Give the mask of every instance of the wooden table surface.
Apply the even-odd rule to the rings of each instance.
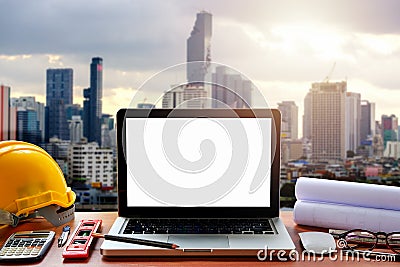
[[[398,266],[397,262],[377,262],[373,260],[355,259],[346,260],[344,256],[341,261],[339,254],[335,261],[335,257],[328,257],[312,259],[308,259],[296,261],[288,261],[284,262],[277,259],[262,261],[258,261],[257,256],[244,258],[237,257],[223,258],[213,258],[209,257],[197,258],[188,258],[166,257],[162,258],[152,257],[118,258],[105,258],[100,255],[100,247],[103,240],[97,240],[92,246],[93,248],[88,259],[84,260],[63,260],[62,255],[63,248],[57,248],[57,240],[60,235],[63,226],[58,227],[54,227],[44,219],[39,218],[20,224],[16,228],[8,227],[0,230],[0,245],[2,245],[9,235],[15,231],[38,230],[52,230],[56,232],[56,239],[45,258],[40,262],[32,263],[33,266],[44,266],[48,267],[53,266],[67,265],[72,266],[94,266],[99,267],[108,265],[121,266],[220,266],[245,266],[254,265],[283,266],[303,266],[307,265],[324,266],[346,266],[355,264],[358,266],[387,266],[394,265]],[[102,219],[103,223],[102,232],[106,234],[117,216],[117,212],[76,212],[74,221],[67,224],[71,226],[71,234],[81,219]],[[306,231],[327,231],[326,229],[311,227],[301,226],[294,224],[291,211],[282,211],[281,216],[284,222],[300,256],[302,251],[299,238],[298,233]],[[20,266],[26,266],[26,263]]]

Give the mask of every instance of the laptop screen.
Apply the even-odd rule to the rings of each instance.
[[[273,118],[254,117],[250,118],[221,118],[217,117],[175,118],[149,117],[145,118],[127,117],[125,121],[125,134],[126,138],[125,151],[127,173],[126,184],[127,207],[271,207],[271,167],[272,157],[275,153],[271,133],[274,126]]]

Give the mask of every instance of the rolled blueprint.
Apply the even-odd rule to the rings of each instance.
[[[297,224],[320,227],[326,228],[347,230],[354,229],[363,229],[377,232],[381,231],[389,233],[389,232],[400,231],[400,211],[389,210],[361,207],[357,207],[346,205],[332,204],[303,201],[297,201],[293,212],[294,220]]]
[[[297,180],[295,191],[296,199],[325,203],[336,203],[362,207],[387,209],[400,211],[400,187],[382,185],[368,184],[353,182],[331,180],[312,178],[302,177]]]

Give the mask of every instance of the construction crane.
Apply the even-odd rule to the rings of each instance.
[[[328,83],[331,76],[335,68],[336,64],[336,63],[335,61],[330,71],[326,77],[324,78],[323,82]]]

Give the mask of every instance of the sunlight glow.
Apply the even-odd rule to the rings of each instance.
[[[63,66],[63,62],[61,60],[62,56],[59,55],[47,54],[48,59],[48,63],[53,64],[55,64],[59,66]]]
[[[303,54],[307,53],[319,59],[328,61],[337,60],[355,61],[353,55],[346,53],[344,47],[349,42],[350,36],[338,30],[316,24],[308,23],[293,23],[295,24],[276,25],[269,29],[263,30],[250,25],[240,24],[240,26],[246,35],[250,38],[262,48],[268,48],[277,51],[281,51],[286,54],[291,55],[300,53]]]
[[[301,24],[297,23],[297,24],[278,26],[271,29],[272,35],[276,37],[279,41],[274,44],[275,49],[283,48],[288,53],[295,53],[307,51],[311,52],[317,57],[326,60],[343,59],[352,60],[352,57],[343,51],[343,47],[346,43],[347,39],[345,35],[339,31],[324,27],[320,27],[315,24]]]
[[[367,49],[379,54],[384,55],[390,55],[400,50],[400,36],[396,35],[388,34],[381,35],[365,34],[356,34],[356,36],[359,40],[360,44],[366,47]]]
[[[11,61],[20,60],[18,59],[26,60],[24,59],[29,59],[33,56],[31,55],[21,54],[23,55],[0,55],[0,60]]]
[[[114,116],[120,108],[129,107],[129,105],[136,92],[136,90],[132,88],[128,88],[118,87],[116,88],[106,88],[108,89],[102,93],[104,93],[103,100],[103,113],[107,113],[112,115]]]

